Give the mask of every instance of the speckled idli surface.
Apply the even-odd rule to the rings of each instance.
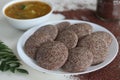
[[[49,35],[45,34],[39,34],[39,36],[33,34],[33,35],[30,36],[26,41],[24,47],[24,49],[27,55],[34,59],[36,54],[37,47],[38,47],[43,43],[49,41],[53,41]]]
[[[52,25],[48,24],[50,25],[46,25],[39,28],[34,34],[38,36],[41,34],[44,34],[42,33],[50,35],[53,40],[55,39],[58,33],[58,30],[56,26]]]
[[[81,40],[78,42],[78,46],[87,47],[93,54],[94,58],[93,59],[93,64],[92,62],[93,65],[103,62],[106,58],[108,54],[108,50],[110,45],[112,41],[112,38],[110,34],[106,32],[100,31],[96,32],[93,32],[92,34],[85,37]]]
[[[85,47],[75,47],[77,48],[72,48],[74,49],[69,50],[69,54],[68,58],[66,62],[63,66],[62,68],[64,71],[71,72],[80,72],[85,70],[90,66],[91,66],[93,59],[93,55],[91,51],[90,53],[90,50]]]
[[[61,32],[68,28],[70,25],[70,23],[66,21],[67,22],[62,22],[55,25],[58,29],[59,32]]]
[[[68,28],[67,29],[67,30],[72,31],[73,31],[77,34],[78,38],[81,38],[92,33],[92,29],[93,30],[91,25],[86,23],[75,23],[77,24],[73,24]]]
[[[69,49],[76,47],[78,41],[78,37],[75,32],[66,30],[62,32],[58,34],[58,35],[56,39],[56,41],[59,41],[64,43],[67,47]]]
[[[68,50],[66,46],[62,43],[57,41],[52,41],[54,42],[47,42],[42,44],[37,51],[36,56],[36,61],[39,66],[46,69],[50,70],[54,70],[58,69],[62,66],[63,66],[68,57]]]

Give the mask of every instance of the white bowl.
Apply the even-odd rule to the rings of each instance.
[[[110,31],[99,25],[89,22],[77,20],[60,20],[62,21],[51,22],[43,24],[39,26],[33,28],[24,33],[20,38],[17,44],[17,50],[20,57],[23,61],[24,62],[31,67],[39,71],[52,74],[56,74],[69,75],[74,75],[83,74],[95,71],[104,67],[113,61],[113,60],[116,56],[118,52],[119,47],[118,44],[118,43],[115,37]],[[39,27],[49,24],[56,24],[61,22],[65,22],[63,21],[67,21],[71,23],[71,24],[78,23],[86,23],[90,24],[93,28],[93,32],[96,31],[103,31],[107,32],[112,36],[113,40],[111,45],[109,49],[109,53],[107,57],[104,62],[101,63],[97,65],[93,66],[91,66],[86,70],[82,72],[72,73],[62,71],[61,69],[57,70],[48,70],[44,69],[36,64],[36,62],[26,55],[26,54],[23,48],[26,41]]]
[[[43,0],[42,1],[43,2],[47,3],[51,8],[51,11],[47,14],[41,17],[36,18],[32,19],[18,19],[12,18],[6,15],[5,13],[5,9],[9,6],[15,3],[27,1],[25,0],[14,0],[9,2],[4,6],[2,11],[4,16],[8,21],[11,25],[12,23],[12,26],[18,29],[25,30],[26,30],[37,25],[41,24],[49,19],[50,16],[53,11],[53,7],[51,3],[49,2],[47,2]],[[40,1],[42,0],[26,0],[29,1]]]

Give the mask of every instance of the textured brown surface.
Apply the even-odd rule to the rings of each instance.
[[[70,72],[76,72],[85,71],[90,65],[91,67],[91,65],[93,61],[93,55],[91,51],[85,47],[77,47],[73,48],[69,50],[69,54],[68,58],[66,62],[63,66],[63,68],[62,66],[63,70]]]
[[[63,66],[68,57],[68,48],[62,43],[58,41],[51,41],[53,42],[48,42],[41,44],[41,45],[38,49],[36,53],[36,61],[40,67],[50,70],[54,70],[58,69],[62,66]]]
[[[70,26],[70,23],[68,22],[62,22],[55,25],[56,26],[57,26],[59,32],[63,31],[64,30]]]
[[[25,51],[27,55],[34,59],[36,54],[37,47],[38,47],[43,43],[49,41],[53,41],[53,40],[50,35],[49,35],[45,33],[43,34],[44,33],[37,35],[35,34],[31,35],[27,40],[25,43],[24,48]]]
[[[95,16],[95,12],[90,10],[76,10],[74,11],[58,12],[55,13],[60,13],[64,15],[65,17],[66,15],[66,19],[76,19],[88,21],[96,23],[103,26],[112,32],[116,37],[120,45],[120,22],[106,22],[102,21]],[[79,76],[81,80],[120,80],[120,50],[117,56],[114,61],[105,67],[97,71],[87,74],[81,75],[77,75]]]
[[[34,33],[37,37],[38,36],[41,34],[45,34],[50,35],[50,37],[54,40],[56,37],[58,33],[58,31],[57,27],[56,27],[53,25],[46,25],[41,27]]]
[[[65,44],[68,49],[70,49],[76,47],[78,41],[78,37],[76,33],[72,31],[70,31],[66,30],[68,31],[64,31],[60,33],[59,33],[56,39],[56,40],[61,42]]]
[[[87,35],[91,34],[92,30],[92,26],[86,23],[77,23],[72,25],[66,30],[74,31],[77,35],[79,39],[82,38]]]
[[[108,35],[110,35],[108,33],[104,32],[100,31],[102,32],[98,31],[100,32],[93,32],[92,34],[85,37],[80,41],[78,42],[78,46],[80,46],[87,47],[93,54],[94,58],[93,59],[93,63],[91,64],[95,65],[100,63],[104,61],[106,58],[108,54],[108,51],[109,47],[107,42],[110,40]],[[111,44],[110,42],[109,46]]]

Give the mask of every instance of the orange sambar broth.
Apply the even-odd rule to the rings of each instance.
[[[47,14],[51,11],[51,7],[47,4],[43,2],[37,1],[25,1],[21,2],[15,3],[7,7],[5,11],[5,14],[10,17],[17,19],[31,19],[43,16]]]

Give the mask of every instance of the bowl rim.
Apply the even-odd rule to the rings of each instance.
[[[2,11],[3,16],[9,19],[19,21],[27,21],[40,19],[46,17],[51,14],[52,14],[52,13],[54,10],[54,8],[51,2],[47,2],[43,0],[14,0],[12,1],[11,1],[7,3],[3,6]],[[29,19],[18,19],[7,16],[5,13],[6,8],[13,4],[21,2],[29,2],[27,1],[31,1],[35,2],[33,1],[43,2],[47,4],[51,7],[51,11],[48,13],[40,17]]]
[[[99,64],[96,66],[91,67],[96,69],[87,70],[89,71],[85,72],[87,71],[83,72],[75,73],[56,73],[49,71],[45,69],[41,70],[41,71],[46,73],[60,75],[76,75],[89,73],[100,69],[106,66],[114,60],[118,53],[119,47],[118,42],[114,35],[107,29],[102,26],[99,25],[94,23],[85,21],[77,20],[61,20],[59,21],[54,21],[48,22],[44,24],[37,26],[33,28],[32,28],[23,34],[18,41],[17,46],[17,48],[18,54],[23,62],[34,69],[40,71],[40,70],[34,68],[36,68],[34,65],[32,66],[29,64],[30,63],[23,60],[23,56],[19,54],[22,52],[29,58],[27,59],[31,58],[27,56],[28,55],[24,53],[24,51],[23,47],[25,42],[24,42],[23,36],[26,37],[27,40],[29,37],[30,36],[24,36],[29,33],[31,33],[28,35],[32,35],[36,30],[42,26],[46,25],[50,23],[56,23],[57,22],[57,23],[66,21],[70,22],[68,21],[79,22],[83,22],[93,24],[99,26],[99,28],[96,30],[100,31],[98,29],[101,28],[111,34],[113,39],[114,39],[114,43],[116,44],[116,48],[115,46],[116,49],[114,53],[113,55],[112,53],[112,57],[110,56],[111,59],[109,59],[105,62],[101,64],[103,65]],[[32,64],[36,64],[33,62],[32,60]],[[22,39],[23,41],[21,41]]]

